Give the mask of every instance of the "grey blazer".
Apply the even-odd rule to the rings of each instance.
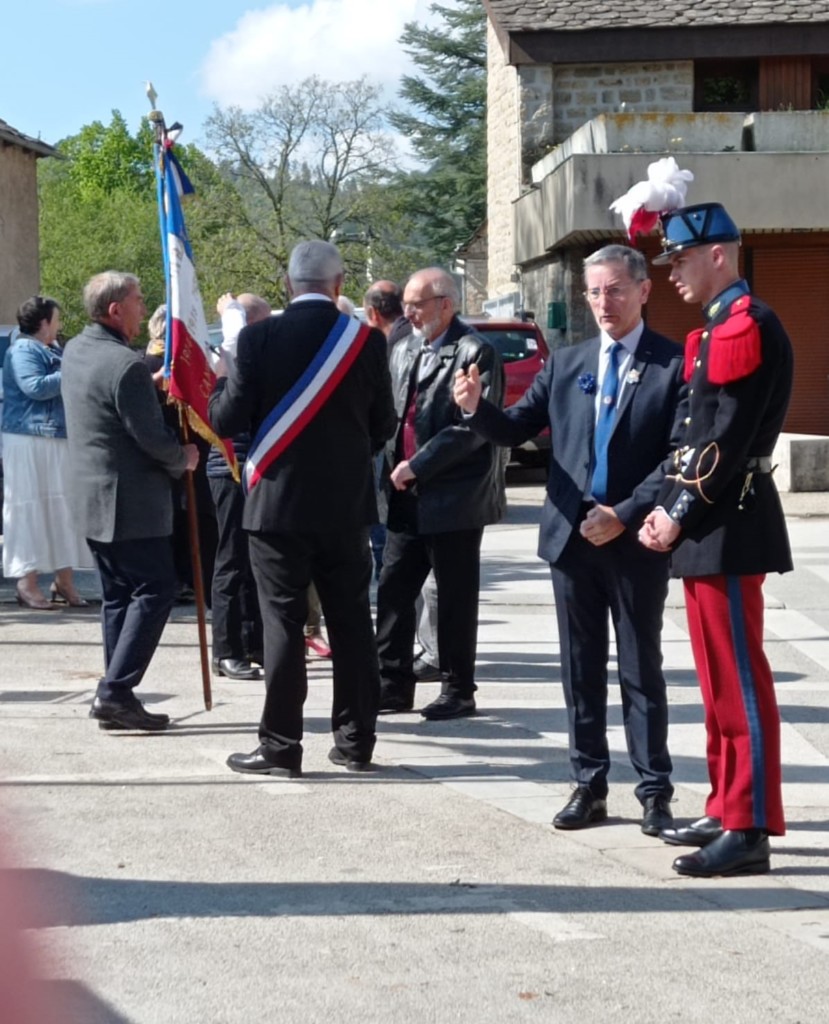
[[[165,425],[152,378],[140,355],[129,349],[119,335],[98,323],[89,325],[66,345],[62,367],[62,389],[73,483],[72,501],[79,524],[86,538],[104,543],[170,535],[173,529],[171,478],[179,478],[185,471],[186,457],[182,447]]]

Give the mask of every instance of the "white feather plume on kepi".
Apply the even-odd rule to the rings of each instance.
[[[656,225],[661,214],[685,206],[688,183],[694,180],[694,174],[688,170],[681,170],[673,157],[664,157],[650,164],[647,169],[648,179],[633,186],[626,193],[611,204],[608,209],[622,217],[630,240],[634,242],[637,234],[648,234]]]

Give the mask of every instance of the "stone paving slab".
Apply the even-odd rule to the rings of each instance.
[[[377,775],[354,776],[328,763],[330,665],[309,662],[305,773],[300,781],[241,777],[225,769],[227,753],[254,748],[262,684],[214,679],[214,710],[203,711],[192,606],[177,606],[142,690],[149,704],[172,714],[175,728],[155,737],[100,732],[87,717],[101,660],[96,610],[34,613],[14,607],[8,587],[0,595],[0,819],[13,840],[13,884],[29,891],[28,933],[42,952],[43,989],[59,1003],[61,1024],[244,1024],[262,1018],[314,1024],[348,1018],[371,1024],[499,1024],[540,1020],[564,1024],[604,1024],[620,1014],[635,1022],[808,1022],[819,1020],[829,998],[829,532],[827,519],[790,518],[797,571],[768,581],[767,638],[781,705],[788,835],[774,840],[770,875],[702,881],[677,877],[669,867],[677,851],[640,834],[634,775],[627,762],[617,688],[611,685],[609,741],[614,762],[607,825],[575,833],[557,833],[548,822],[568,797],[566,720],[558,671],[558,642],[547,570],[533,557],[540,486],[511,488],[509,520],[486,532],[477,717],[429,724],[415,714],[383,717],[378,726]],[[703,722],[679,593],[666,612],[665,649],[678,818],[698,817],[706,791]],[[438,691],[431,683],[417,690],[423,704]],[[95,579],[83,579],[83,591],[94,597]]]

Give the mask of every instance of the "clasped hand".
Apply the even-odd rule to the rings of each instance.
[[[664,509],[658,508],[651,511],[646,518],[638,534],[639,541],[646,547],[652,550],[663,553],[669,551],[681,532],[680,526],[672,520]]]

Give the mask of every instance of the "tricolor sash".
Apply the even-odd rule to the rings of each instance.
[[[313,419],[334,391],[360,352],[371,330],[369,326],[346,314],[341,314],[335,322],[329,334],[305,371],[263,421],[253,440],[244,469],[243,486],[246,494],[250,493],[270,466],[289,446]]]

